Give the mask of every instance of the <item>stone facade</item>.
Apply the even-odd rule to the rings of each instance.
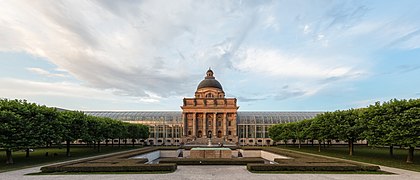
[[[218,139],[224,141],[238,143],[237,126],[237,112],[238,108],[236,98],[225,98],[225,94],[219,82],[213,77],[213,71],[209,69],[204,80],[199,85],[195,93],[195,98],[183,98],[182,117],[184,125],[184,139],[186,142],[209,138],[216,140]]]

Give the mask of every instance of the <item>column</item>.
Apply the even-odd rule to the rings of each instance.
[[[171,124],[171,143],[173,143],[176,136],[174,133],[174,125],[175,127],[174,123],[172,126]]]
[[[197,126],[196,119],[196,113],[194,113],[193,116],[193,123],[192,121],[193,127],[193,131],[192,136],[195,137],[196,137],[196,124]]]
[[[203,131],[203,138],[206,138],[207,136],[207,113],[203,113],[203,129],[202,127]]]
[[[213,131],[212,135],[213,137],[217,137],[217,133],[216,129],[217,123],[216,121],[217,117],[217,113],[214,113],[213,122]]]
[[[224,137],[226,137],[227,133],[227,128],[228,130],[227,126],[228,127],[226,123],[227,123],[227,113],[224,113],[222,127],[223,131],[222,129],[223,133],[222,131]]]
[[[188,125],[186,115],[186,113],[183,113],[182,116],[183,123],[184,123],[183,128],[184,132],[183,130],[183,136],[187,136],[188,129]]]

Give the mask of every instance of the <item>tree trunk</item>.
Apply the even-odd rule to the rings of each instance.
[[[323,147],[326,148],[326,143],[327,142],[323,141]]]
[[[411,163],[409,164],[413,163],[414,155],[414,147],[411,147],[410,145],[408,152],[407,160],[406,163]]]
[[[301,141],[302,140],[298,139],[298,147],[300,150],[301,146]]]
[[[119,141],[121,141],[119,137],[118,140],[118,146],[120,149],[121,142]]]
[[[321,152],[321,142],[322,141],[318,140],[318,152]]]
[[[314,140],[312,138],[311,146],[314,146]]]
[[[26,156],[24,157],[29,158],[29,152],[30,154],[29,149],[31,148],[27,148],[25,149],[26,155]]]
[[[135,143],[133,138],[132,141],[132,147],[134,147]]]
[[[105,143],[106,141],[106,146],[108,146],[108,144],[109,140],[107,138],[106,140]]]
[[[112,141],[112,145],[110,146],[114,147],[114,139],[110,140]]]
[[[125,146],[127,146],[127,139],[125,139]]]
[[[14,164],[12,156],[12,150],[11,149],[7,149],[6,152],[6,164]]]
[[[394,149],[392,144],[391,146],[390,144],[389,148],[389,152],[390,156],[393,156],[394,155],[393,150]]]
[[[353,140],[349,140],[348,143],[348,145],[349,155],[352,156],[354,151]]]
[[[66,143],[66,156],[68,157],[72,156],[70,154],[70,140],[67,140]]]
[[[100,142],[102,141],[98,141],[97,148],[98,148],[97,151],[100,152],[101,152],[100,146]]]

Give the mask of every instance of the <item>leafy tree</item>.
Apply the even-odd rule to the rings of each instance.
[[[363,134],[364,128],[364,124],[359,122],[359,111],[354,109],[349,109],[351,110],[340,111],[336,111],[332,113],[333,119],[334,117],[333,123],[335,127],[333,130],[339,140],[343,140],[348,142],[349,155],[352,156],[354,152],[354,145],[353,145],[355,141],[363,139],[362,132]]]
[[[24,125],[22,118],[18,115],[13,112],[6,110],[0,110],[0,147],[1,147],[5,148],[6,152],[6,164],[13,164],[12,151],[17,148],[21,147],[20,141],[21,142],[21,138],[24,137],[25,131],[21,128],[25,126]]]
[[[61,120],[63,124],[64,128],[62,137],[63,139],[62,140],[66,142],[66,154],[67,156],[71,156],[70,151],[70,143],[76,140],[81,139],[86,136],[88,130],[87,127],[86,116],[83,112],[73,111],[65,111],[60,113]]]
[[[312,121],[309,119],[305,119],[307,120],[301,120],[303,121],[296,122],[296,126],[295,131],[296,129],[295,136],[295,138],[298,140],[299,146],[297,147],[301,148],[301,141],[305,139],[308,139],[308,130],[310,126]]]
[[[13,138],[15,138],[14,147],[11,149],[26,149],[26,157],[29,157],[29,148],[34,147],[40,146],[42,142],[41,136],[41,132],[40,123],[44,121],[42,114],[39,113],[38,106],[33,103],[29,103],[24,100],[16,100],[0,99],[0,110],[9,111],[14,113],[14,114],[19,116],[17,124],[20,126],[15,128],[19,129],[18,133],[15,133]]]
[[[332,113],[330,112],[325,112],[327,113],[319,114],[314,117],[309,128],[308,129],[308,134],[311,139],[314,139],[318,141],[318,150],[320,153],[321,149],[321,142],[326,140],[327,139],[335,139],[335,135],[332,130],[334,127],[333,128],[332,117]]]
[[[283,137],[280,136],[282,131],[283,131],[285,124],[275,124],[277,125],[270,126],[268,130],[269,137],[275,141],[279,141],[283,140]]]
[[[148,136],[148,131],[149,131],[147,126],[140,124],[134,124],[128,123],[125,125],[129,126],[127,128],[127,139],[131,139],[133,148],[134,146],[134,140],[137,139],[146,139]]]

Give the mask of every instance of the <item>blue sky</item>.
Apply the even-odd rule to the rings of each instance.
[[[0,97],[13,99],[18,98],[45,105],[78,110],[179,110],[183,97],[192,97],[199,82],[204,78],[206,70],[211,66],[228,97],[236,97],[241,110],[307,111],[330,110],[364,107],[377,101],[383,101],[395,98],[420,98],[420,3],[415,0],[346,1],[342,0],[314,1],[219,1],[215,0],[201,1],[175,0],[130,1],[0,1]]]

